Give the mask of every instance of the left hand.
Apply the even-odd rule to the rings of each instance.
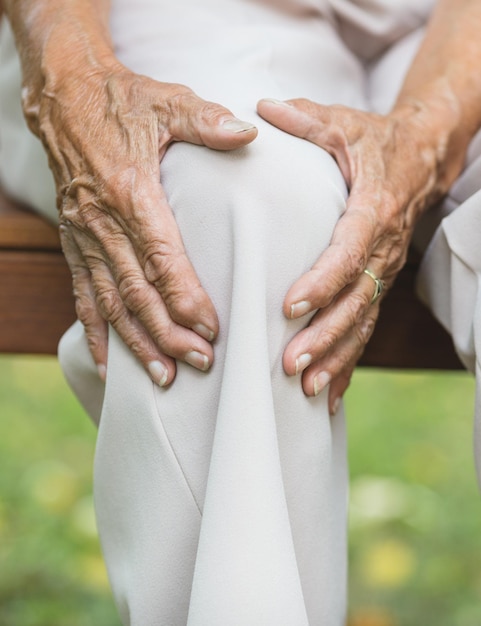
[[[284,303],[284,313],[290,320],[316,311],[308,326],[294,337],[285,350],[283,364],[287,375],[302,373],[302,387],[307,396],[317,395],[330,382],[329,407],[331,414],[336,412],[341,398],[349,383],[354,367],[373,331],[379,311],[379,301],[371,305],[375,285],[374,280],[363,272],[367,268],[383,281],[386,288],[390,287],[405,261],[414,226],[420,213],[443,194],[446,186],[439,160],[439,143],[443,131],[429,128],[429,116],[407,107],[386,116],[363,112],[341,106],[323,106],[307,100],[300,99],[284,102],[260,100],[257,111],[267,121],[285,131],[312,142],[326,150],[335,158],[350,190],[345,212],[336,225],[330,244],[310,270],[297,280],[287,293]]]

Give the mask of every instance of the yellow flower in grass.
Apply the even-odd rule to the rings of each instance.
[[[62,513],[70,509],[77,498],[79,484],[78,477],[74,471],[68,466],[62,462],[49,460],[38,463],[31,468],[28,474],[27,479],[30,489],[31,496],[44,508],[52,513]]]
[[[74,530],[80,535],[84,537],[93,539],[97,538],[97,531],[94,507],[92,496],[84,496],[83,498],[79,499],[73,507],[71,514],[71,523]]]
[[[102,590],[106,590],[109,589],[109,583],[106,568],[103,560],[100,554],[92,554],[81,557],[79,561],[79,571],[80,579],[91,588]]]
[[[359,608],[351,617],[348,622],[348,626],[397,626],[397,622],[391,614],[384,609],[375,607]]]
[[[406,543],[393,539],[386,539],[373,544],[371,547],[364,555],[361,562],[361,569],[365,582],[371,587],[391,589],[401,587],[407,583],[412,576],[416,567],[416,556],[413,550]]]

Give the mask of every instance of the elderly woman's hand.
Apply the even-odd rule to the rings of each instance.
[[[223,150],[236,148],[252,141],[258,133],[253,125],[237,120],[227,109],[199,98],[185,86],[162,83],[134,74],[118,63],[111,64],[65,78],[48,80],[40,97],[26,90],[24,97],[24,110],[32,130],[39,135],[47,151],[57,187],[63,249],[72,272],[78,317],[84,324],[90,349],[103,377],[105,371],[107,344],[107,321],[111,324],[159,385],[169,384],[175,375],[175,359],[181,359],[201,370],[209,369],[213,359],[212,341],[218,332],[218,322],[213,304],[203,289],[186,255],[179,231],[160,184],[160,162],[169,144],[174,141],[185,141]]]
[[[315,312],[308,326],[294,337],[285,350],[284,367],[287,374],[292,375],[302,372],[302,386],[307,395],[317,395],[327,384],[331,384],[329,402],[331,413],[336,411],[338,402],[348,385],[354,367],[372,333],[379,309],[379,302],[371,303],[376,287],[375,280],[363,271],[367,269],[389,289],[405,260],[414,225],[422,210],[443,194],[459,168],[459,163],[447,173],[442,169],[448,145],[446,139],[449,127],[430,128],[429,113],[409,106],[400,108],[388,116],[375,115],[339,106],[322,106],[306,100],[294,100],[284,103],[264,99],[257,107],[262,117],[281,129],[312,142],[328,151],[336,160],[348,185],[349,193],[346,210],[335,228],[330,245],[310,270],[289,289],[284,304],[284,314],[291,319]]]

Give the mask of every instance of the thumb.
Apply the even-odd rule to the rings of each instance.
[[[260,116],[273,125],[291,134],[318,144],[323,140],[326,130],[330,127],[332,114],[330,107],[323,106],[306,99],[299,99],[284,101],[269,99],[263,99],[258,102],[257,109]]]
[[[337,162],[348,185],[352,185],[352,166],[349,148],[361,137],[366,128],[365,114],[340,105],[322,105],[306,99],[299,99],[284,101],[269,99],[264,99],[258,102],[257,108],[258,114],[267,121],[280,129],[293,135],[311,142],[327,151]]]
[[[229,150],[241,147],[253,141],[257,135],[257,129],[252,123],[236,118],[230,110],[218,104],[206,101],[191,93],[178,99],[173,106],[177,109],[170,118],[168,128],[173,139],[206,146],[210,148],[221,150]]]

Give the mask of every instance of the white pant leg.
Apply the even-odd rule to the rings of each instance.
[[[139,624],[180,624],[199,625],[342,625],[345,607],[345,556],[346,476],[343,416],[328,419],[326,393],[315,399],[306,399],[297,380],[286,378],[280,361],[286,342],[302,324],[286,322],[282,314],[282,299],[293,280],[310,266],[326,243],[344,205],[342,181],[330,157],[309,145],[266,129],[275,135],[257,150],[227,155],[185,145],[176,146],[165,169],[165,183],[189,254],[218,311],[221,328],[213,370],[206,375],[180,364],[175,382],[168,391],[156,388],[115,335],[111,334],[107,385],[96,454],[95,497],[102,542],[114,590],[126,623]],[[289,149],[293,159],[289,167],[274,159],[281,149]],[[179,174],[180,161],[190,166]]]
[[[192,260],[219,313],[221,328],[213,370],[205,375],[181,364],[174,384],[167,391],[156,388],[113,332],[110,339],[108,373],[96,458],[95,494],[100,533],[114,592],[125,625],[246,626],[340,626],[344,622],[346,563],[346,470],[343,414],[329,421],[326,392],[314,400],[304,397],[298,380],[288,379],[282,371],[281,356],[287,342],[304,322],[287,322],[282,315],[282,301],[290,284],[311,265],[328,242],[335,223],[344,208],[345,185],[331,158],[315,146],[291,137],[257,120],[261,135],[249,148],[228,154],[183,144],[172,146],[162,164],[162,178]],[[238,116],[254,120],[255,101],[261,96],[288,97],[303,95],[319,100],[363,107],[363,71],[323,20],[309,12],[296,18],[254,3],[208,2],[199,9],[196,3],[114,2],[113,31],[120,58],[134,69],[163,80],[185,82],[205,97],[230,105]],[[61,360],[82,401],[95,415],[102,395],[78,325],[62,340]]]
[[[343,415],[328,419],[326,392],[316,399],[305,398],[298,380],[288,379],[282,371],[282,353],[289,339],[306,321],[287,322],[282,315],[282,302],[289,285],[311,265],[328,242],[335,223],[344,208],[345,187],[336,165],[321,149],[283,133],[256,119],[260,131],[258,140],[245,149],[226,154],[184,144],[172,146],[162,164],[162,180],[177,218],[189,256],[218,311],[222,331],[215,346],[216,362],[207,376],[180,363],[175,383],[167,390],[157,389],[114,334],[110,336],[108,376],[96,455],[95,498],[102,543],[116,599],[125,623],[146,626],[161,624],[199,626],[342,626],[345,617],[347,480]],[[170,32],[183,12],[177,5],[163,13],[162,32],[154,31],[157,43],[133,23],[128,4],[114,6],[114,33],[126,31],[118,54],[129,66],[159,78],[188,83],[203,96],[230,105],[238,116],[253,120],[256,98],[303,95],[362,106],[362,71],[323,22],[310,20],[304,28],[264,9],[233,2],[239,15],[215,13],[211,37],[197,36],[198,22],[190,12],[182,23],[185,41]],[[76,360],[75,345],[67,336],[61,345],[64,364]],[[75,374],[77,390],[88,396],[90,384],[82,391],[82,378]],[[175,54],[165,58],[170,45],[175,46]],[[292,48],[291,66],[284,64]]]

